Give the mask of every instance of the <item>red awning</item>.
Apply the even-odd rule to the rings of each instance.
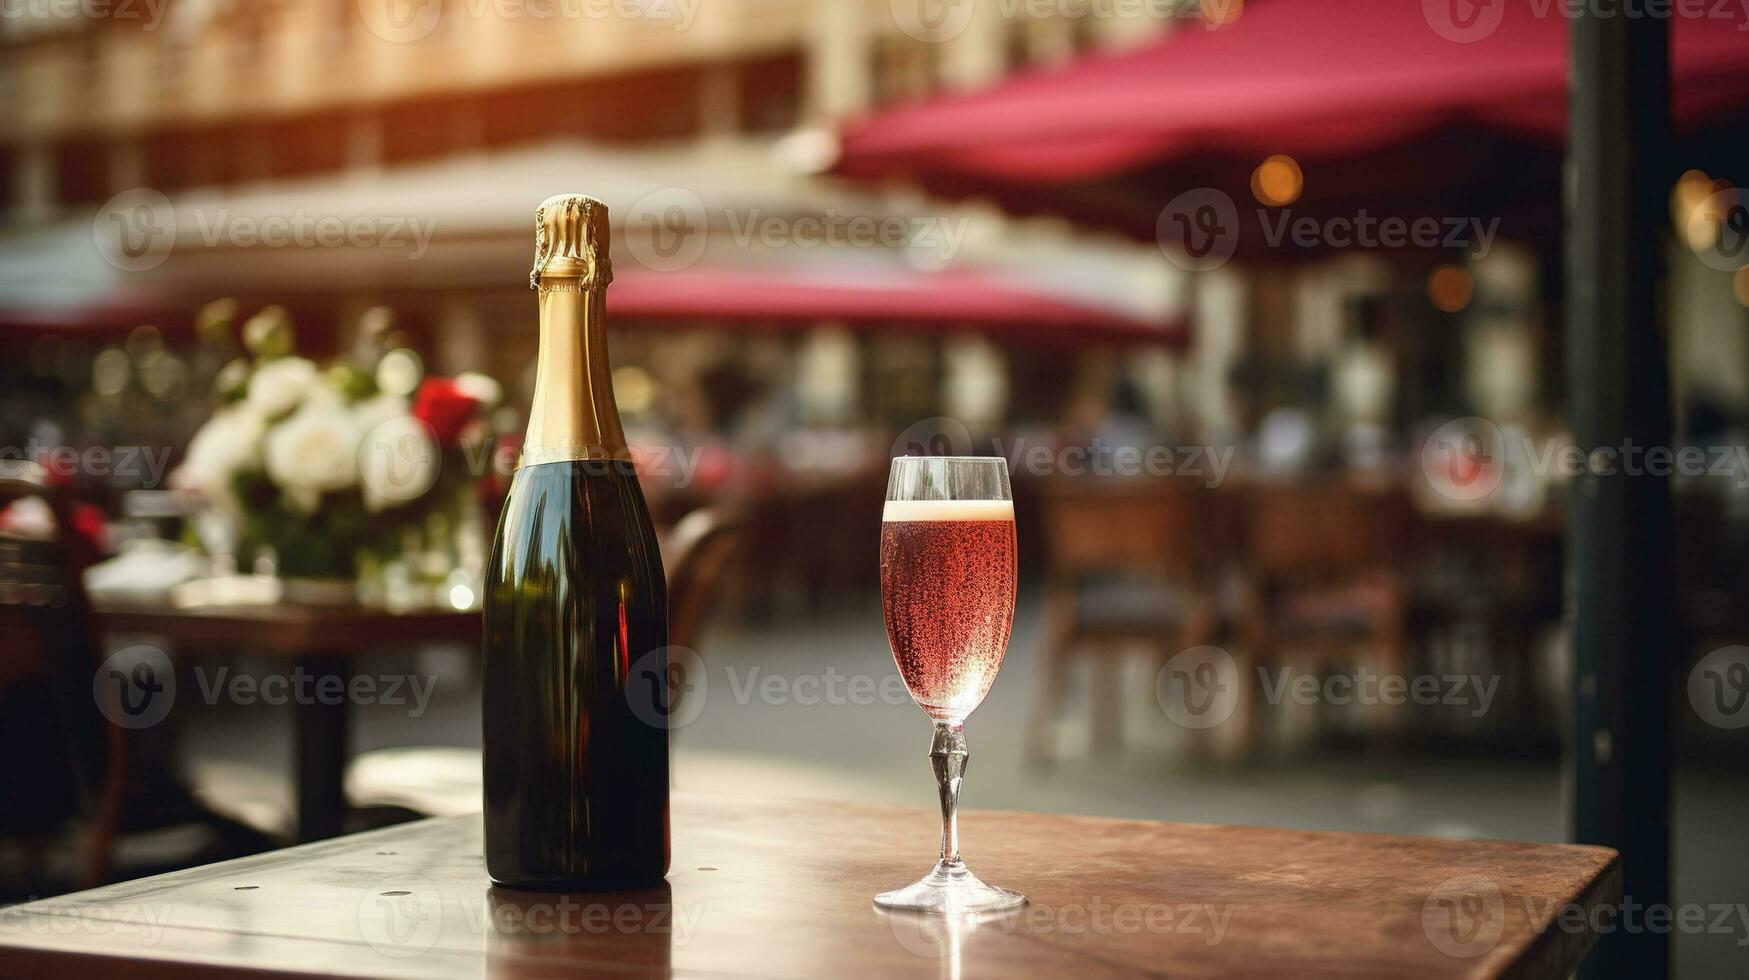
[[[954,269],[940,272],[894,271],[827,277],[797,267],[737,268],[696,266],[679,272],[661,273],[633,267],[619,269],[608,293],[608,309],[615,322],[629,319],[783,326],[839,321],[855,326],[898,324],[930,329],[975,328],[1039,340],[1139,342],[1182,344],[1188,336],[1183,319],[1152,319],[1057,293],[1020,287],[991,272]]]
[[[1017,211],[1050,210],[1150,237],[1162,205],[1182,191],[1208,186],[1248,200],[1250,172],[1266,155],[1288,154],[1304,168],[1304,192],[1295,213],[1351,213],[1365,205],[1375,214],[1502,214],[1541,233],[1559,229],[1559,171],[1566,121],[1568,28],[1564,0],[1498,0],[1488,3],[1346,0],[1342,4],[1251,0],[1236,21],[1214,29],[1191,19],[1143,49],[1082,59],[1061,69],[1026,73],[992,89],[893,109],[846,125],[836,172],[856,178],[907,177],[940,194],[990,197]],[[1677,16],[1672,26],[1676,127],[1681,135],[1697,135],[1749,120],[1749,14],[1707,3],[1704,16]],[[1475,22],[1454,24],[1444,16],[1451,11],[1474,13]]]
[[[1109,175],[1200,152],[1262,156],[1285,152],[1303,162],[1382,147],[1440,126],[1483,127],[1554,144],[1564,140],[1567,87],[1567,21],[1564,2],[1421,3],[1414,0],[1346,0],[1341,4],[1252,0],[1235,22],[1215,29],[1190,20],[1143,50],[1081,61],[1061,70],[1025,74],[992,90],[905,107],[850,124],[844,131],[840,172],[864,177],[935,169],[1033,181],[1070,181]],[[1722,113],[1749,108],[1749,15],[1734,5],[1705,4],[1705,16],[1677,16],[1672,26],[1677,130],[1689,133]],[[1499,24],[1474,40],[1462,41],[1464,27],[1433,23],[1443,12],[1474,7],[1478,32],[1496,15]]]

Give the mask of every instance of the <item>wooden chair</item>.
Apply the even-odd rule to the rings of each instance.
[[[1246,645],[1259,668],[1281,668],[1296,659],[1317,671],[1334,664],[1347,668],[1369,651],[1380,669],[1401,672],[1405,663],[1409,588],[1401,559],[1408,514],[1407,500],[1398,494],[1333,480],[1253,487],[1246,508],[1246,563],[1249,576]]]
[[[1034,764],[1049,762],[1048,737],[1077,656],[1091,654],[1094,745],[1108,750],[1121,742],[1121,663],[1113,656],[1139,645],[1151,647],[1163,661],[1179,650],[1213,641],[1217,627],[1216,580],[1228,530],[1219,494],[1194,482],[1170,479],[1057,479],[1039,487],[1046,560],[1046,638],[1038,692],[1027,735],[1027,759]]]
[[[719,508],[705,507],[693,511],[680,520],[663,536],[661,544],[668,585],[669,644],[695,648],[703,625],[722,593],[722,578],[739,539],[740,523]]]

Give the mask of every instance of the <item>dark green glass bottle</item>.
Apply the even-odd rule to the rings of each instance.
[[[541,890],[592,890],[644,886],[662,880],[669,864],[666,621],[665,582],[658,544],[618,420],[606,357],[604,294],[610,278],[606,208],[589,197],[563,196],[545,201],[537,215],[537,262],[532,281],[540,296],[541,347],[527,436],[496,535],[484,593],[484,812],[487,870],[498,885]]]

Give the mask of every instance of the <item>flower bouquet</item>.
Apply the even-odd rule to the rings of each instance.
[[[216,376],[216,411],[194,436],[171,480],[225,519],[234,535],[237,562],[291,580],[323,580],[351,585],[364,562],[393,560],[440,514],[449,528],[464,523],[455,510],[473,506],[473,490],[490,436],[485,415],[502,397],[497,383],[480,374],[464,374],[453,379],[425,377],[416,353],[388,342],[373,344],[382,351],[338,359],[325,368],[294,353],[290,315],[276,306],[257,314],[243,327],[244,352]],[[381,326],[367,335],[392,336]],[[218,329],[209,322],[202,330],[210,336]],[[382,322],[387,311],[373,311]]]

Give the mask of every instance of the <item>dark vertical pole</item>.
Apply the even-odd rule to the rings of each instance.
[[[1664,201],[1669,190],[1669,19],[1625,16],[1622,7],[1576,5],[1571,24],[1569,195],[1566,226],[1569,280],[1567,319],[1568,399],[1572,437],[1593,463],[1572,487],[1568,543],[1574,587],[1574,837],[1578,842],[1610,846],[1622,852],[1624,894],[1640,906],[1669,902],[1670,672],[1675,657],[1671,613],[1672,531],[1668,480],[1625,465],[1624,448],[1663,446],[1672,441],[1661,291]],[[1582,968],[1583,977],[1659,978],[1669,973],[1668,934],[1618,930],[1604,937]]]

